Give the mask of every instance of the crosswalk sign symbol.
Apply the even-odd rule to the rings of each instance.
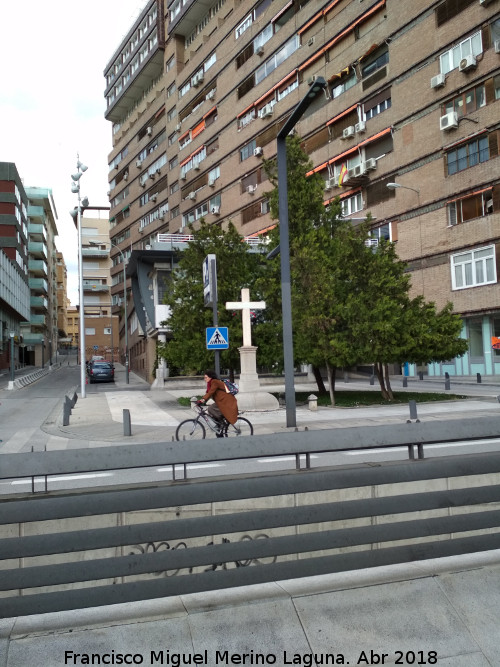
[[[206,345],[207,349],[229,349],[228,327],[208,327],[206,330]]]

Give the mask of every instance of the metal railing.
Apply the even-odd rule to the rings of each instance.
[[[0,476],[5,479],[28,477],[44,479],[44,491],[4,498],[0,522],[1,589],[0,617],[7,617],[127,602],[425,559],[500,548],[500,452],[425,458],[426,446],[440,442],[499,437],[500,419],[490,418],[296,432],[219,441],[156,443],[145,446],[114,446],[105,448],[0,455]],[[171,466],[174,480],[129,486],[50,492],[51,475],[140,468],[151,466]],[[188,479],[190,463],[291,455],[296,456],[296,470],[240,474],[232,477]],[[313,468],[310,457],[316,453],[404,446],[420,456],[409,460]]]

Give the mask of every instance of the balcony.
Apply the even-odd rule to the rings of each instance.
[[[30,299],[30,305],[32,310],[48,310],[48,301],[45,297],[41,296],[31,296]]]
[[[196,27],[207,14],[212,6],[217,3],[208,0],[184,0],[180,11],[168,25],[168,34],[174,33],[182,35],[186,37],[191,34]],[[173,6],[174,2],[169,2],[169,7]]]
[[[28,266],[29,273],[35,276],[42,276],[47,277],[48,271],[47,263],[43,260],[39,260],[29,259]]]
[[[46,321],[46,316],[41,314],[32,314],[30,317],[30,323],[32,326],[36,326],[38,327],[42,326],[46,326],[47,320]]]
[[[28,244],[28,251],[30,255],[34,258],[39,259],[47,259],[47,248],[45,243],[30,240]]]
[[[46,218],[46,214],[43,206],[29,205],[28,208],[28,217],[33,221],[40,220],[44,222]]]
[[[109,254],[109,249],[101,249],[97,247],[87,246],[82,246],[82,256],[85,257],[106,258]]]
[[[48,294],[48,282],[41,278],[35,278],[29,277],[29,287],[31,291],[40,293]]]
[[[83,288],[85,292],[103,293],[107,293],[110,289],[108,285],[104,284],[100,284],[99,282],[95,282],[84,280],[83,283]]]
[[[28,226],[28,229],[30,240],[42,242],[46,242],[47,236],[46,229],[44,225],[42,224],[30,222]]]

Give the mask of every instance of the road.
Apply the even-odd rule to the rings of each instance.
[[[55,425],[56,421],[60,417],[61,405],[65,395],[71,396],[80,386],[80,368],[73,361],[73,365],[66,365],[19,391],[0,391],[0,437],[3,441],[0,445],[0,453],[8,453],[74,448],[90,445],[58,434],[56,428],[43,430],[41,426]],[[54,490],[162,481],[173,479],[171,466],[164,468],[110,471],[67,476],[55,476],[49,479],[49,489]],[[283,470],[295,468],[295,456],[257,458],[250,460],[193,464],[188,466],[188,477],[192,478]],[[408,455],[406,448],[395,448],[367,451],[341,452],[311,456],[311,465],[315,467],[406,459]],[[497,451],[500,439],[486,442],[456,442],[425,447],[425,457],[442,456],[474,452]],[[0,480],[0,494],[22,493],[31,489],[31,480]],[[125,390],[126,386],[117,381],[117,386],[106,384],[87,385],[87,395]],[[43,490],[45,481],[40,479],[36,481],[36,490]],[[471,389],[484,392],[485,387],[468,387],[469,394]],[[128,394],[130,399],[137,400],[136,394]],[[258,418],[256,417],[256,432],[259,432]],[[147,384],[143,389],[148,396]]]

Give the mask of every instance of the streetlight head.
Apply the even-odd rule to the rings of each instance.
[[[85,172],[88,168],[88,167],[78,160],[77,164],[77,168],[81,170],[81,172]]]
[[[79,185],[77,183],[73,183],[71,188],[71,192],[74,193],[78,193],[80,189]]]
[[[390,189],[396,189],[400,187],[401,187],[401,185],[397,183],[393,182],[390,182],[386,184],[386,187]]]
[[[315,80],[311,85],[308,94],[307,92],[307,97],[311,98],[311,99],[315,98],[318,94],[324,90],[326,86],[326,82],[324,78],[319,76]]]
[[[76,182],[80,179],[82,174],[81,172],[77,172],[77,173],[71,175],[72,180]]]
[[[81,202],[81,204],[83,208],[87,208],[89,206],[89,202],[88,197],[84,196]]]
[[[78,207],[74,207],[73,209],[69,211],[70,214],[74,221],[75,220],[76,220],[78,213]]]

